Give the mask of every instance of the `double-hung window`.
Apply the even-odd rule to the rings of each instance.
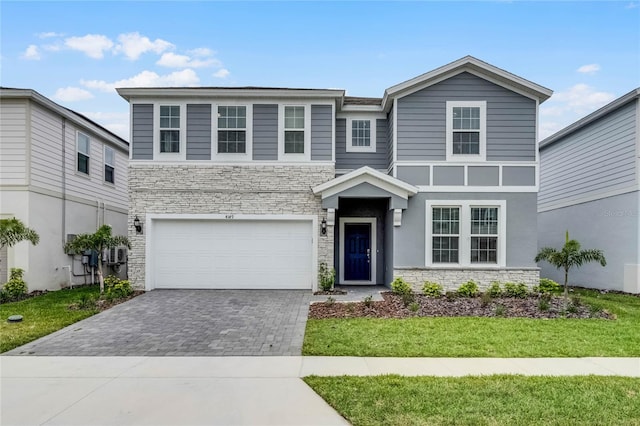
[[[77,171],[82,173],[89,174],[90,156],[90,137],[82,133],[78,132],[77,135]]]
[[[441,201],[432,200],[427,202],[426,266],[481,266],[486,265],[505,266],[506,260],[505,244],[506,224],[506,202],[502,200],[462,201],[445,200]]]
[[[346,152],[376,152],[376,138],[375,119],[355,118],[347,120],[347,135]]]
[[[284,154],[305,154],[305,106],[284,106]]]
[[[478,161],[486,159],[486,101],[450,101],[446,103],[447,115],[446,135],[447,155],[447,160],[463,160]]]
[[[160,105],[160,153],[180,153],[180,106],[170,105]]]
[[[247,131],[247,106],[218,106],[218,130],[217,153],[246,153]]]
[[[104,150],[104,178],[105,182],[115,183],[115,151],[111,148],[105,145]]]

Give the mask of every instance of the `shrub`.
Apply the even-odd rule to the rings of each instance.
[[[498,304],[495,309],[495,315],[501,317],[506,315],[506,311],[507,311],[506,307],[504,305]]]
[[[10,275],[10,279],[4,285],[2,289],[3,299],[8,300],[13,300],[18,299],[27,294],[27,285],[23,279],[24,270],[20,268],[11,268]]]
[[[371,307],[373,302],[373,296],[371,295],[369,295],[364,298],[363,302],[366,308],[367,307]]]
[[[550,279],[546,278],[541,278],[538,286],[535,287],[534,290],[544,294],[547,293],[558,293],[562,290],[561,285],[556,282]]]
[[[401,295],[410,294],[412,294],[412,290],[410,285],[402,278],[397,276],[391,284],[391,288],[393,293]]]
[[[327,306],[331,306],[335,304],[336,303],[336,299],[330,296],[329,296],[325,302],[326,307]]]
[[[481,307],[485,307],[489,306],[492,300],[492,297],[490,293],[488,292],[484,292],[481,296],[481,302],[480,300]]]
[[[319,272],[318,274],[320,287],[322,291],[330,291],[333,289],[335,281],[335,276],[336,272],[334,268],[329,269],[326,263],[322,262],[319,267]]]
[[[523,283],[516,283],[508,282],[503,286],[505,287],[504,294],[506,297],[517,298],[526,298],[529,293],[527,286]]]
[[[551,298],[549,294],[547,293],[543,293],[538,302],[538,308],[542,311],[548,311],[550,308],[550,302]]]
[[[437,283],[433,282],[425,281],[425,282],[422,289],[424,295],[428,297],[432,297],[436,298],[442,296],[443,294],[443,286]]]
[[[478,286],[473,280],[469,280],[468,282],[462,284],[457,290],[458,295],[462,296],[463,297],[476,297],[479,291]]]
[[[122,280],[117,277],[113,276],[107,276],[104,280],[106,296],[111,299],[116,299],[123,298],[127,297],[133,293],[129,280]]]
[[[419,304],[415,302],[413,302],[409,304],[409,310],[413,313],[417,313],[419,309]]]
[[[500,282],[496,281],[493,281],[485,293],[489,295],[489,297],[494,298],[500,297],[503,295],[503,291],[501,287]]]

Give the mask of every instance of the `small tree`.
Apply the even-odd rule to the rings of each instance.
[[[542,248],[535,258],[536,263],[544,260],[557,268],[563,268],[565,272],[564,285],[564,293],[565,301],[568,300],[568,278],[569,270],[573,267],[579,267],[588,262],[599,262],[603,267],[606,266],[606,260],[602,250],[595,249],[581,250],[581,244],[576,240],[569,240],[569,231],[566,231],[565,239],[565,243],[560,252],[554,248],[548,247]]]
[[[33,245],[37,245],[39,241],[39,236],[37,232],[27,227],[18,219],[14,217],[9,219],[0,219],[0,249],[4,248],[5,246],[10,247],[22,241],[30,241]]]
[[[94,234],[80,234],[74,239],[65,245],[65,251],[70,252],[82,252],[88,250],[92,250],[98,252],[99,259],[98,262],[98,276],[100,287],[100,292],[104,293],[104,279],[102,271],[102,254],[105,249],[111,248],[120,245],[124,245],[130,248],[129,239],[125,236],[113,236],[110,225],[103,225]]]

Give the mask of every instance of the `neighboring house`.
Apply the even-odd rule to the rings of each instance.
[[[132,244],[129,273],[134,285],[140,288],[317,288],[317,271],[321,262],[336,268],[338,284],[387,284],[400,275],[419,288],[427,278],[453,288],[472,278],[484,286],[495,280],[537,283],[540,274],[534,259],[537,248],[536,207],[538,166],[537,135],[538,105],[552,94],[550,90],[469,56],[387,89],[382,98],[350,98],[341,90],[242,87],[156,88],[120,88],[118,93],[131,103],[131,135],[129,231]],[[140,232],[132,231],[135,218],[144,223]]]
[[[640,114],[640,88],[632,91],[540,142],[541,172],[540,176],[541,184],[538,199],[538,247],[561,247],[565,240],[565,231],[569,231],[570,237],[579,241],[584,248],[603,249],[607,262],[606,268],[591,262],[571,271],[569,278],[572,285],[640,293]],[[545,262],[541,262],[542,275],[563,282],[565,275]]]
[[[18,267],[25,270],[25,278],[30,290],[58,289],[69,284],[70,279],[75,285],[92,281],[82,261],[82,256],[70,256],[64,253],[63,247],[70,235],[94,232],[99,225],[110,224],[116,234],[126,235],[128,201],[127,196],[127,179],[128,143],[89,119],[57,104],[31,89],[0,88],[0,217],[5,218],[16,217],[39,234],[40,242],[35,247],[25,241],[4,249],[0,255],[0,283],[6,282],[8,269]],[[121,259],[109,257],[110,273],[126,274],[126,252]]]

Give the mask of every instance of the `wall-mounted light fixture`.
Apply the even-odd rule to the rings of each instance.
[[[323,218],[321,224],[321,233],[322,235],[326,235],[327,231],[327,222],[325,218]]]
[[[140,220],[137,215],[136,215],[134,219],[133,224],[135,228],[137,234],[142,234],[142,225]]]

